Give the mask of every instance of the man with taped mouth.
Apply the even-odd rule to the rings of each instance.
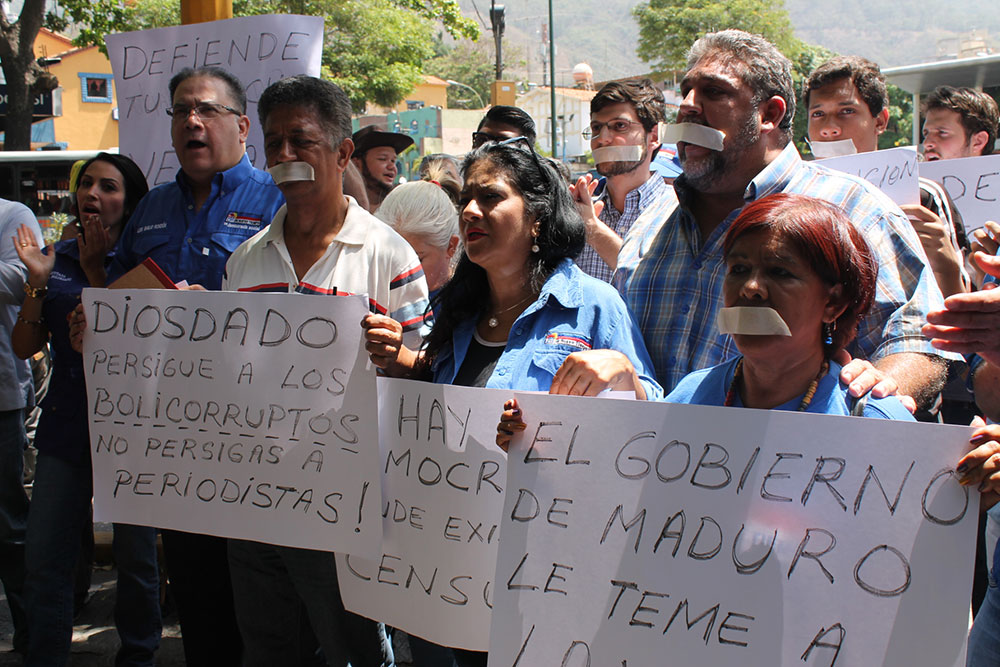
[[[603,86],[592,100],[590,125],[583,135],[589,139],[598,173],[606,178],[605,188],[597,205],[591,206],[591,196],[597,184],[585,176],[570,188],[586,225],[588,243],[577,260],[578,266],[587,273],[605,281],[610,281],[617,264],[622,241],[639,217],[647,212],[654,217],[666,207],[675,203],[673,191],[650,166],[660,145],[656,128],[665,118],[665,106],[662,94],[649,79],[611,83]]]
[[[386,313],[401,325],[406,345],[420,347],[420,328],[428,304],[426,283],[418,256],[401,236],[343,194],[342,178],[355,148],[351,138],[351,106],[346,94],[334,83],[303,75],[275,82],[262,93],[258,106],[269,170],[288,202],[274,217],[269,226],[239,247],[227,263],[224,289],[334,295],[366,294],[372,311]],[[303,664],[318,641],[329,666],[388,667],[394,659],[381,624],[346,611],[341,601],[334,553],[230,539],[229,556],[239,625],[246,647],[244,667]]]
[[[180,166],[176,179],[151,190],[140,202],[122,234],[116,260],[122,273],[150,257],[173,279],[219,290],[226,260],[240,244],[266,226],[284,200],[269,174],[253,167],[244,150],[251,120],[246,115],[246,94],[240,81],[223,69],[210,67],[182,70],[170,80],[171,105],[166,110],[171,122],[171,138]],[[225,539],[162,529],[166,567],[173,597],[178,609],[187,663],[194,665],[241,665],[241,642],[234,613]]]
[[[398,155],[414,144],[413,139],[405,134],[381,131],[372,124],[355,132],[352,137],[354,144],[353,162],[361,172],[369,202],[369,211],[374,212],[392,189],[397,175],[396,159]]]
[[[792,116],[795,106],[790,61],[762,37],[728,29],[699,38],[689,52],[677,125],[667,127],[660,140],[677,142],[683,173],[674,183],[679,204],[665,216],[659,229],[635,240],[641,259],[634,268],[620,264],[614,280],[636,317],[656,367],[658,381],[669,391],[688,372],[719,364],[738,353],[730,336],[721,335],[715,325],[722,298],[722,284],[726,271],[722,256],[722,239],[745,204],[775,192],[807,194],[841,206],[872,248],[879,264],[875,304],[848,351],[855,359],[844,367],[842,377],[856,396],[872,389],[876,398],[897,391],[924,406],[933,401],[943,384],[946,363],[920,336],[920,326],[929,310],[940,308],[942,298],[911,225],[896,205],[867,182],[801,161],[792,141]]]

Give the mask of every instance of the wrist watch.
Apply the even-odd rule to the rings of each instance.
[[[26,295],[32,298],[43,298],[47,293],[47,286],[39,287],[33,287],[26,281],[24,284],[24,291]]]

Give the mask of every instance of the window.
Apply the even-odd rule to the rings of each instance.
[[[78,73],[81,81],[82,102],[112,103],[112,74],[88,73]]]

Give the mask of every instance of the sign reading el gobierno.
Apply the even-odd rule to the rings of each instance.
[[[359,323],[367,311],[365,298],[171,290],[86,290],[82,296],[88,324],[84,339],[84,362],[87,384],[96,517],[102,520],[153,526],[292,546],[374,556],[379,553],[381,534],[375,374],[367,365]]]
[[[246,89],[250,129],[246,144],[247,154],[254,166],[263,169],[265,165],[261,128],[257,116],[257,102],[264,89],[273,82],[298,74],[319,75],[324,29],[323,17],[290,15],[264,15],[106,35],[105,39],[114,75],[119,117],[120,152],[132,158],[142,169],[151,187],[173,181],[179,166],[171,141],[171,122],[164,110],[172,104],[168,88],[171,78],[184,68],[219,67],[236,76]]]
[[[490,667],[685,665],[851,666],[856,665],[964,665],[979,494],[958,484],[954,465],[968,448],[969,428],[783,412],[517,394],[527,427],[508,454],[508,479],[498,555],[490,649]]]

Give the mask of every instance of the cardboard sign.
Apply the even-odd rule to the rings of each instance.
[[[121,290],[85,289],[82,298],[88,324],[84,344],[94,482],[95,519],[130,523],[300,547],[376,555],[381,547],[375,374],[368,368],[358,323],[368,311],[364,297],[349,297],[170,290]]]
[[[247,142],[247,154],[255,167],[264,168],[266,163],[257,113],[257,102],[264,89],[273,82],[297,74],[319,75],[324,29],[323,17],[288,15],[263,15],[126,33],[108,34],[105,39],[114,75],[119,117],[119,151],[130,157],[143,169],[150,187],[173,181],[179,166],[171,141],[171,122],[164,110],[172,104],[168,87],[171,78],[184,68],[219,67],[236,76],[246,88],[248,106],[246,114],[250,119],[250,132]]]
[[[982,227],[987,220],[1000,221],[1000,155],[986,156],[932,161],[920,163],[920,176],[940,183],[948,192],[961,214],[967,232],[971,232]]]
[[[372,562],[338,554],[338,577],[344,604],[349,610],[376,619],[437,644],[481,651],[489,649],[489,632],[500,519],[506,482],[506,455],[495,445],[496,425],[511,391],[470,388],[379,378],[379,405],[382,487],[383,555]]]
[[[869,182],[888,196],[898,205],[920,204],[919,189],[918,158],[915,147],[907,146],[883,150],[829,158],[815,161],[814,164],[857,176]]]
[[[517,394],[528,428],[515,442],[508,456],[508,484],[502,521],[489,664],[493,667],[548,665],[634,667],[640,665],[893,665],[964,665],[979,494],[958,484],[953,466],[968,448],[969,428],[796,413]]]

